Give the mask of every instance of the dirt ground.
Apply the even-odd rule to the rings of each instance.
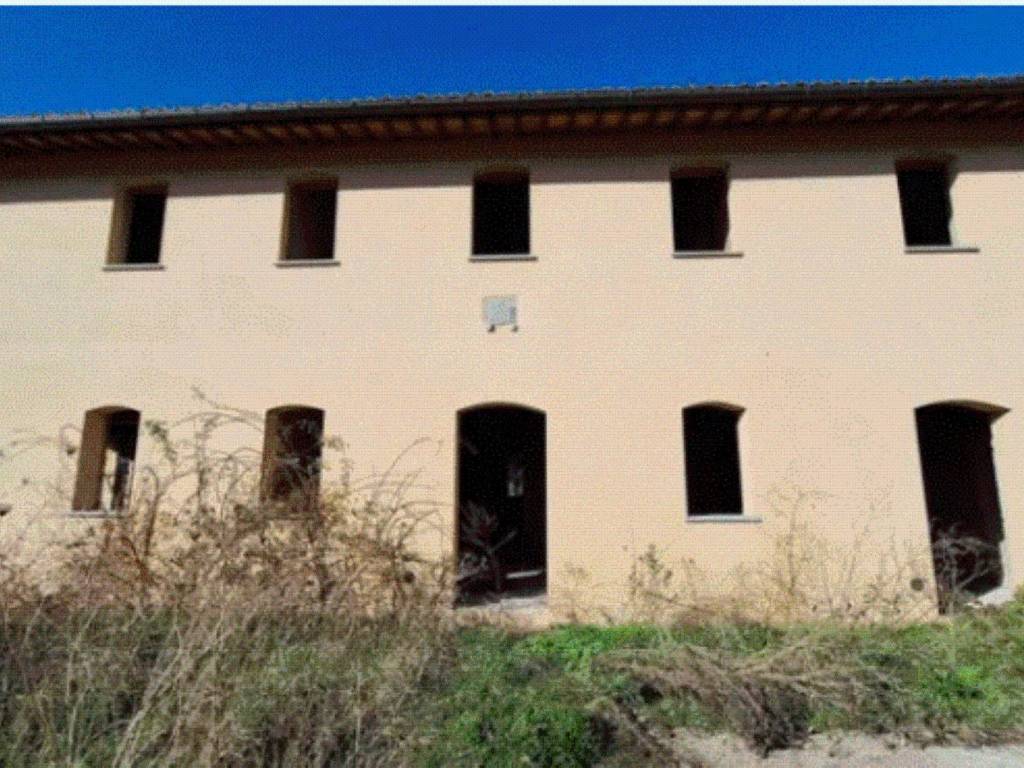
[[[727,735],[701,735],[687,734],[680,739],[685,752],[702,761],[706,768],[1018,768],[1024,768],[1024,745],[977,747],[933,746],[923,748],[900,744],[890,738],[861,735],[837,736],[814,735],[803,749],[776,751],[764,759],[750,751],[739,738]],[[694,768],[701,763],[696,760],[690,760]]]

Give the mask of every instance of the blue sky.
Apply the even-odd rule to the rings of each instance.
[[[0,115],[120,108],[461,92],[863,78],[996,75],[1024,72],[1024,8],[701,8],[541,7],[283,8],[0,8]]]

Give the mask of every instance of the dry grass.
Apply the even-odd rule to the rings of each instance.
[[[55,555],[62,565],[44,593],[22,570],[7,562],[0,586],[0,764],[99,766],[265,766],[400,765],[411,760],[416,702],[451,662],[454,629],[446,610],[451,591],[446,567],[418,556],[412,541],[431,522],[432,506],[410,501],[416,478],[393,471],[366,483],[354,484],[345,464],[320,494],[294,493],[286,504],[259,501],[257,452],[217,448],[220,431],[246,426],[259,430],[254,416],[208,403],[204,410],[174,425],[147,423],[148,434],[160,450],[154,464],[137,471],[133,500],[124,514],[94,522]]]
[[[983,570],[993,562],[987,544],[968,538],[941,538],[932,546],[913,547],[894,540],[886,542],[866,524],[835,541],[823,532],[817,505],[822,495],[794,487],[778,487],[770,495],[770,547],[762,560],[713,575],[690,560],[670,563],[653,544],[634,560],[628,580],[628,619],[663,624],[693,624],[703,622],[760,622],[778,625],[810,621],[840,622],[846,624],[907,623],[934,619],[938,605],[953,610],[976,601],[969,588],[987,575]],[[878,519],[877,509],[864,517]]]

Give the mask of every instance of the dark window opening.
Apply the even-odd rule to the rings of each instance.
[[[950,221],[952,213],[949,192],[949,181],[946,168],[942,166],[905,168],[897,171],[897,177],[906,246],[940,246],[951,245]]]
[[[319,494],[322,458],[324,415],[323,410],[307,407],[285,406],[267,411],[265,427],[261,496],[263,501],[287,503],[303,508],[318,499]]]
[[[483,175],[475,180],[473,194],[473,255],[530,254],[529,197],[529,179],[526,173],[508,173]]]
[[[715,405],[700,405],[684,408],[683,413],[683,428],[688,515],[695,516],[729,514],[738,515],[743,513],[738,440],[738,420],[742,413],[740,409]]]
[[[133,476],[140,418],[139,411],[117,408],[99,408],[87,412],[83,428],[72,508],[77,511],[95,511],[118,512],[125,510],[129,503]]]
[[[334,254],[337,201],[337,189],[333,182],[293,184],[289,190],[286,250],[284,260],[333,260]]]
[[[159,262],[167,195],[165,190],[135,190],[128,192],[125,199],[126,237],[122,261],[129,264],[155,264]]]
[[[461,412],[458,417],[458,508],[459,602],[476,602],[502,596],[532,594],[545,591],[547,582],[546,525],[546,416],[541,412],[521,407],[500,405],[474,408]]]
[[[716,171],[704,173],[678,173],[672,179],[671,187],[675,250],[679,252],[692,251],[716,251],[725,249],[729,227],[727,195],[728,183],[724,172]]]
[[[1001,586],[1004,575],[1000,549],[1004,536],[1002,515],[993,456],[991,424],[993,412],[966,405],[945,403],[917,408],[916,417],[922,473],[940,610],[944,612],[964,595],[980,596]]]

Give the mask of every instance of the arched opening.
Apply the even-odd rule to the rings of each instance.
[[[268,410],[266,414],[261,489],[261,499],[265,502],[303,504],[316,500],[319,495],[322,457],[324,413],[321,409],[296,405],[287,405]]]
[[[457,504],[458,522],[459,602],[470,602],[503,597],[543,593],[547,583],[546,516],[546,415],[541,411],[515,405],[495,404],[478,406],[460,411],[457,420],[458,439]]]
[[[738,423],[744,409],[727,403],[711,402],[690,406],[682,410],[685,473],[687,496],[687,515],[693,517],[716,515],[741,515],[743,510],[739,448]]]
[[[992,447],[992,422],[1007,410],[982,403],[957,401],[931,404],[915,410],[924,489],[940,608],[943,613],[961,596],[981,596],[1001,586],[1004,576],[1000,547],[1004,537],[1002,515]]]
[[[105,406],[85,412],[72,505],[72,510],[116,513],[126,510],[130,500],[140,419],[138,410],[116,406]]]

